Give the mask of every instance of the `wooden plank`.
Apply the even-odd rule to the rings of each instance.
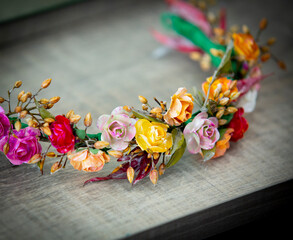
[[[117,164],[114,159],[98,174],[77,172],[69,164],[65,170],[49,176],[50,163],[45,166],[45,175],[41,176],[37,168],[25,165],[13,168],[1,153],[0,166],[0,238],[5,239],[82,239],[117,239],[136,234],[246,195],[291,179],[293,175],[292,146],[292,97],[293,85],[291,68],[286,72],[279,71],[272,61],[264,67],[265,72],[275,71],[277,75],[265,80],[260,92],[256,110],[253,114],[247,116],[250,127],[243,140],[231,146],[230,150],[223,158],[203,164],[199,158],[186,153],[181,161],[174,167],[168,170],[155,188],[147,178],[133,188],[127,181],[108,181],[81,187],[84,181],[95,176],[102,176],[110,172]],[[150,53],[160,45],[153,40],[148,31],[152,27],[159,28],[159,14],[167,8],[162,2],[152,1],[113,1],[113,5],[101,1],[82,3],[82,10],[90,9],[90,15],[83,14],[68,21],[62,19],[62,14],[55,16],[55,28],[40,28],[34,33],[4,46],[0,50],[0,70],[1,80],[0,97],[17,80],[23,80],[25,90],[36,90],[44,78],[52,77],[54,81],[44,96],[50,97],[58,95],[63,98],[53,110],[54,114],[64,113],[71,109],[84,116],[88,112],[92,112],[94,120],[102,113],[110,113],[114,107],[121,105],[139,106],[137,94],[150,98],[154,96],[167,100],[179,87],[184,86],[189,89],[195,85],[199,88],[201,83],[211,72],[203,73],[196,63],[189,60],[187,56],[172,52],[166,57],[156,61]],[[283,12],[290,11],[284,0],[279,2],[277,7],[265,11],[260,2],[250,0],[243,2],[230,2],[228,11],[230,23],[245,23],[251,26],[259,21],[259,16],[267,16],[272,24],[264,36],[276,35],[280,41],[273,51],[286,62],[289,67],[292,63],[293,54],[291,46],[290,20]],[[266,1],[267,7],[275,1]],[[78,12],[74,7],[73,14]],[[53,20],[52,16],[47,18]]]

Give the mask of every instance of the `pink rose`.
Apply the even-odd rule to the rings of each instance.
[[[103,141],[109,142],[111,147],[115,150],[121,151],[128,147],[129,143],[134,137],[136,133],[135,125],[136,121],[135,119],[129,117],[128,113],[121,106],[116,108],[112,111],[111,115],[103,115],[99,117],[97,124],[99,131],[102,132],[101,139]]]
[[[205,112],[200,112],[193,120],[193,121],[187,124],[183,132],[187,145],[187,149],[188,149],[190,153],[194,154],[198,153],[202,150],[200,149],[208,150],[212,149],[215,145],[215,143],[219,140],[220,136],[218,129],[218,122],[217,118],[213,117],[208,118],[208,114]]]
[[[6,155],[12,164],[17,165],[28,162],[35,154],[41,153],[42,149],[41,145],[38,141],[38,136],[40,135],[40,131],[37,129],[30,127],[26,127],[28,128],[22,129],[19,131],[13,130],[13,134],[9,137],[9,150],[7,154]],[[3,151],[4,146],[8,140],[8,136],[4,136],[0,141],[0,150]]]
[[[8,118],[5,114],[5,113],[4,109],[0,106],[0,141],[3,137],[7,136],[10,128],[10,122]]]

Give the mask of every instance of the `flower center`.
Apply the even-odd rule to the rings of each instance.
[[[149,137],[149,139],[150,139],[152,143],[156,143],[156,144],[161,142],[164,141],[165,137],[166,137],[166,133],[162,127],[158,126],[151,126],[149,129],[148,133]]]
[[[125,125],[116,121],[113,121],[109,126],[109,131],[110,133],[113,138],[122,138],[125,134],[126,132]]]

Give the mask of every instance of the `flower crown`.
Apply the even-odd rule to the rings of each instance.
[[[194,88],[191,94],[185,87],[178,88],[172,98],[168,107],[167,102],[154,98],[155,106],[151,106],[150,102],[143,96],[139,96],[139,100],[142,104],[142,110],[138,110],[128,106],[118,106],[109,115],[105,114],[97,118],[97,128],[96,133],[90,135],[87,131],[93,122],[90,112],[85,116],[82,129],[77,124],[82,118],[71,110],[65,114],[55,116],[50,113],[50,109],[59,101],[60,97],[45,98],[39,99],[38,94],[50,85],[51,79],[44,80],[39,90],[35,93],[22,91],[18,93],[16,106],[12,107],[11,100],[12,94],[21,87],[22,81],[17,81],[9,91],[7,98],[0,97],[0,103],[7,103],[8,107],[6,112],[0,105],[0,149],[13,165],[25,164],[37,164],[42,173],[46,158],[55,158],[59,159],[51,166],[51,174],[65,167],[68,160],[75,169],[90,172],[100,171],[113,155],[122,164],[105,177],[98,177],[90,179],[84,183],[113,179],[127,179],[130,183],[135,184],[147,176],[155,185],[160,175],[164,174],[165,170],[174,165],[180,160],[186,149],[192,154],[201,154],[204,162],[223,156],[230,145],[230,141],[237,141],[242,138],[249,126],[247,120],[243,116],[244,112],[253,112],[261,80],[268,76],[261,73],[261,63],[271,58],[275,59],[281,68],[285,70],[285,64],[274,56],[270,51],[269,47],[275,42],[274,38],[269,39],[264,46],[260,46],[258,42],[261,32],[267,27],[267,22],[264,18],[260,23],[260,27],[255,40],[247,27],[243,27],[243,33],[238,33],[235,29],[231,31],[226,30],[225,12],[221,10],[219,17],[199,10],[208,7],[204,5],[196,6],[186,2],[175,0],[169,2],[172,13],[163,14],[161,19],[164,26],[180,35],[173,38],[153,30],[154,37],[168,47],[182,52],[189,53],[191,58],[200,62],[201,67],[205,70],[212,64],[217,67],[213,75],[202,84],[202,91]],[[44,150],[39,142],[48,142],[48,147]]]

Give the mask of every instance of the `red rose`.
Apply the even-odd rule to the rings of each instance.
[[[246,119],[243,117],[241,116],[244,114],[244,110],[243,108],[239,108],[237,112],[234,115],[228,126],[228,128],[233,128],[234,130],[234,132],[232,134],[231,141],[233,141],[235,142],[242,138],[243,138],[244,133],[246,132],[249,126],[249,125]]]
[[[72,126],[71,128],[70,122],[66,117],[59,115],[55,117],[56,121],[50,124],[50,129],[52,133],[49,137],[49,139],[51,142],[52,146],[54,146],[59,153],[66,153],[73,149],[74,147],[75,142],[75,138],[72,131]]]

